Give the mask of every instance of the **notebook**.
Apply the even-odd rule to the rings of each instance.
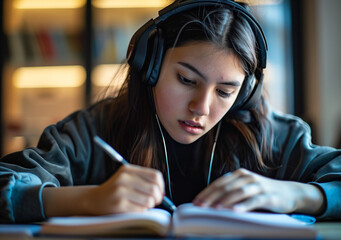
[[[102,216],[80,217],[58,217],[50,218],[47,222],[43,223],[41,230],[42,235],[90,236],[154,236],[165,237],[169,236],[182,237],[198,236],[203,237],[268,238],[277,238],[313,239],[317,239],[317,232],[308,224],[313,222],[311,217],[303,215],[295,215],[295,217],[285,214],[281,214],[265,212],[254,212],[238,213],[231,210],[199,207],[192,204],[184,204],[179,206],[173,214],[161,209],[151,209],[141,213],[127,213]]]

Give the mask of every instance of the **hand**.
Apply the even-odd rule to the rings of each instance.
[[[91,214],[96,215],[131,212],[140,212],[153,207],[161,203],[164,195],[164,181],[161,173],[157,170],[133,165],[122,165],[119,169],[112,177],[102,184],[92,189],[87,195],[86,205]]]
[[[250,211],[258,209],[268,210],[281,213],[298,212],[315,214],[319,214],[323,209],[323,195],[319,189],[313,185],[300,183],[296,182],[276,180],[265,177],[249,171],[245,169],[238,169],[232,173],[226,174],[215,181],[200,193],[193,201],[194,205],[226,208],[230,208],[237,211]]]

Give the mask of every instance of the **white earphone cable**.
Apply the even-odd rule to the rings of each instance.
[[[168,158],[168,156],[165,140],[162,129],[161,130],[161,126],[157,115],[156,113],[155,115],[159,129],[161,133],[163,143],[165,154],[166,166],[167,170],[168,186],[170,197],[171,200],[173,200],[172,192],[171,188],[170,173]]]
[[[210,183],[212,168],[214,156],[216,144],[219,134],[221,125],[221,122],[219,122],[217,130],[214,141],[212,150],[211,155],[209,168],[207,181],[207,185],[211,184]]]
[[[165,153],[165,158],[167,171],[168,187],[171,201],[172,200],[173,200],[172,190],[171,190],[170,171],[168,157],[167,149],[165,140],[161,126],[158,117],[156,113],[155,115],[156,119],[161,135],[163,143],[163,145]],[[221,126],[221,122],[219,122],[213,145],[210,160],[209,169],[208,174],[207,185],[209,185],[211,177],[212,168],[216,144],[219,134]]]

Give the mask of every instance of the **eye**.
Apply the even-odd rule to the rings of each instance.
[[[195,84],[195,81],[193,81],[182,76],[183,75],[177,74],[177,76],[181,83],[185,84],[186,85],[191,85]]]
[[[223,98],[227,98],[231,96],[232,94],[232,92],[227,92],[220,89],[218,89],[216,90],[220,97],[221,96]]]

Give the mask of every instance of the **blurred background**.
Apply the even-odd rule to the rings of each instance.
[[[0,2],[0,79],[1,83],[0,100],[0,156],[30,146],[35,146],[43,129],[50,124],[54,124],[74,111],[88,106],[103,96],[103,92],[111,83],[111,90],[115,90],[120,81],[112,82],[113,77],[124,59],[129,40],[137,28],[149,19],[157,16],[157,11],[171,2],[170,0],[4,0]],[[341,69],[340,65],[341,47],[341,14],[341,0],[249,0],[252,11],[262,26],[268,41],[268,64],[265,73],[265,90],[271,105],[283,112],[295,114],[309,123],[312,129],[313,143],[341,148],[340,144],[341,126]]]

